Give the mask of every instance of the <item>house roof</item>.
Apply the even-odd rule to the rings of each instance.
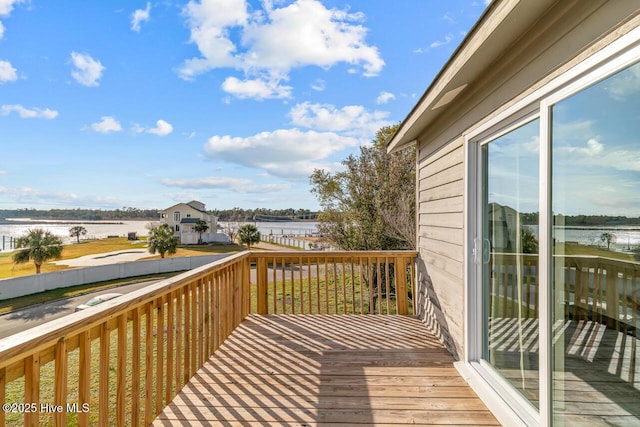
[[[188,203],[179,203],[171,206],[161,211],[161,212],[165,212],[173,210],[180,206],[185,206],[192,209],[206,214],[211,214],[207,211],[199,208],[199,205],[205,206],[202,202],[192,201]],[[191,204],[195,202],[195,205]]]
[[[400,125],[398,130],[388,144],[388,151],[400,149],[416,141],[422,132],[433,124],[454,104],[454,99],[460,99],[475,91],[474,82],[478,80],[500,60],[509,56],[509,48],[535,23],[543,17],[545,13],[557,0],[518,1],[504,0],[494,0],[487,8],[474,26],[435,78],[412,110]]]

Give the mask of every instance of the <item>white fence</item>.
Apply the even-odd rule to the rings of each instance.
[[[228,254],[180,257],[121,263],[91,267],[86,267],[32,275],[0,280],[0,300],[8,299],[42,292],[54,289],[104,281],[139,276],[188,270],[205,265],[228,256]]]
[[[261,241],[282,245],[299,248],[307,250],[336,250],[333,247],[323,242],[316,242],[297,238],[285,235],[286,236],[278,235],[267,235],[261,234]]]

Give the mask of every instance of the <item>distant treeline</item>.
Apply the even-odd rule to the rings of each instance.
[[[640,225],[640,217],[613,216],[597,215],[574,215],[572,216],[559,214],[555,216],[555,223],[567,226],[582,226],[586,227],[591,226],[611,226],[634,225]],[[528,225],[535,225],[539,224],[538,212],[534,213],[522,213],[521,216],[523,224]]]
[[[30,209],[0,210],[0,220],[8,218],[26,218],[48,220],[85,220],[89,221],[122,220],[157,220],[160,215],[160,209],[142,209],[131,207],[124,207],[120,209],[110,210],[88,209],[56,209],[44,210]],[[236,208],[210,211],[213,215],[217,216],[219,221],[276,221],[313,220],[317,218],[317,212],[312,212],[307,209],[269,209],[263,208],[249,209]]]
[[[244,209],[236,207],[232,209],[214,210],[210,211],[217,217],[219,221],[278,221],[315,220],[317,217],[317,212],[313,212],[307,209],[295,209],[291,208],[285,209],[268,209],[266,208]]]
[[[56,209],[44,210],[30,209],[0,210],[0,219],[13,218],[25,218],[49,220],[86,220],[90,221],[111,220],[157,220],[159,217],[159,209],[141,209],[130,207],[124,207],[121,209],[110,210],[88,209]]]

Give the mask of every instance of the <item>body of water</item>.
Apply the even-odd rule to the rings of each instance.
[[[78,221],[74,220],[28,221],[21,219],[18,221],[6,221],[0,222],[0,251],[9,250],[11,241],[26,234],[29,229],[40,228],[50,231],[61,238],[66,244],[76,240],[69,236],[69,229],[76,225],[82,225],[88,232],[80,239],[98,239],[113,236],[125,237],[131,232],[135,232],[139,236],[146,236],[148,232],[148,226],[153,221]],[[315,234],[317,222],[248,222],[257,226],[261,234],[272,235],[300,236]],[[220,221],[218,231],[223,233],[228,224]]]
[[[129,232],[134,232],[141,236],[146,236],[148,232],[147,226],[151,221],[107,221],[103,222],[97,221],[75,221],[71,220],[67,221],[63,220],[55,221],[26,221],[20,218],[20,221],[5,221],[0,223],[0,250],[2,250],[3,236],[5,243],[5,250],[10,249],[7,247],[9,241],[25,235],[30,229],[41,228],[47,230],[60,237],[66,243],[76,240],[69,236],[69,229],[74,226],[79,225],[84,226],[88,233],[80,238],[82,239],[97,239],[112,236],[126,237]]]

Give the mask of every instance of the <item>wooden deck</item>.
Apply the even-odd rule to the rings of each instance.
[[[332,425],[500,425],[455,370],[452,357],[418,320],[408,316],[334,315],[249,315],[156,419],[153,426],[236,425],[293,425],[297,426]]]

